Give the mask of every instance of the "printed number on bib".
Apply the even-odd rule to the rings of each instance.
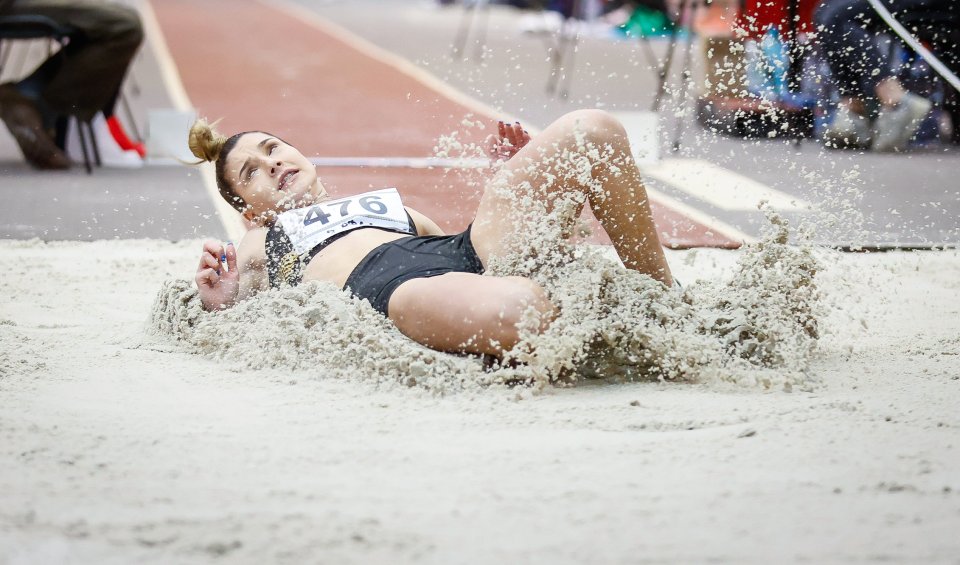
[[[289,239],[295,251],[301,255],[308,252],[328,239],[346,231],[367,227],[379,228],[404,233],[411,233],[408,217],[399,194],[395,188],[387,188],[284,212],[278,218],[278,222]]]
[[[353,215],[349,212],[350,204],[356,201],[364,211],[374,214],[381,215],[387,213],[387,206],[381,201],[381,197],[376,195],[364,196],[358,199],[350,198],[338,201],[314,206],[307,211],[302,224],[306,226],[319,222],[324,225],[328,223],[333,215],[339,212],[339,218],[344,218]],[[323,208],[332,209],[331,213],[324,212]]]

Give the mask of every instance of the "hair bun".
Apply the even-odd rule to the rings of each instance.
[[[204,119],[197,119],[190,129],[188,137],[188,145],[192,153],[199,159],[212,162],[217,160],[228,138],[221,134],[214,129],[215,124],[208,124]]]

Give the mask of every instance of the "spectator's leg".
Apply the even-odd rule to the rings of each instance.
[[[899,137],[895,132],[903,129],[900,118],[891,126],[889,112],[879,112],[881,107],[887,108],[903,99],[904,92],[889,66],[889,51],[877,46],[876,37],[886,27],[867,0],[827,0],[816,10],[815,21],[818,26],[818,35],[840,95],[840,101],[833,119],[824,133],[824,140],[829,147],[876,148],[896,144]],[[879,115],[878,122],[873,128],[866,117]]]
[[[886,77],[876,83],[875,92],[881,104],[880,114],[874,125],[876,133],[872,149],[879,151],[897,151],[906,149],[932,105],[930,101],[907,91],[896,77]],[[893,16],[917,38],[936,42],[936,38],[952,28],[952,24],[943,19],[950,17],[951,6],[957,8],[952,1],[932,0],[885,0],[885,4]],[[934,51],[941,51],[949,57],[956,51],[955,44],[934,46]]]
[[[99,110],[112,115],[112,107],[128,67],[143,38],[143,32],[137,12],[129,7],[111,3],[91,0],[14,0],[7,13],[44,15],[77,31],[65,51],[65,57],[55,56],[40,66],[35,72],[18,84],[18,91],[36,94],[44,107],[57,114],[74,115],[81,119],[90,120]]]
[[[866,0],[826,0],[818,9],[815,16],[820,41],[841,97],[848,103],[855,101],[866,102],[873,98],[876,84],[890,76],[885,54],[881,53],[875,42],[878,18]]]

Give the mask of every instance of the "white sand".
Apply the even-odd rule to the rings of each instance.
[[[46,244],[0,241],[4,293],[0,299],[0,563],[190,563],[199,562],[452,563],[841,562],[956,563],[960,548],[960,253],[825,254],[820,288],[840,311],[820,323],[825,335],[809,376],[820,384],[808,391],[725,384],[646,383],[589,385],[520,396],[499,387],[434,396],[419,387],[387,386],[366,378],[333,377],[323,365],[287,370],[254,370],[191,353],[143,334],[152,301],[164,280],[191,276],[200,242],[134,241]],[[728,275],[739,253],[704,250],[668,255],[683,282]]]

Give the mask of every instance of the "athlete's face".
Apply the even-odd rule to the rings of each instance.
[[[319,180],[315,168],[305,156],[292,146],[266,133],[252,132],[242,136],[227,156],[224,173],[227,180],[238,195],[249,205],[244,215],[248,220],[262,218],[269,212],[277,213],[311,203],[326,196],[326,192]]]

